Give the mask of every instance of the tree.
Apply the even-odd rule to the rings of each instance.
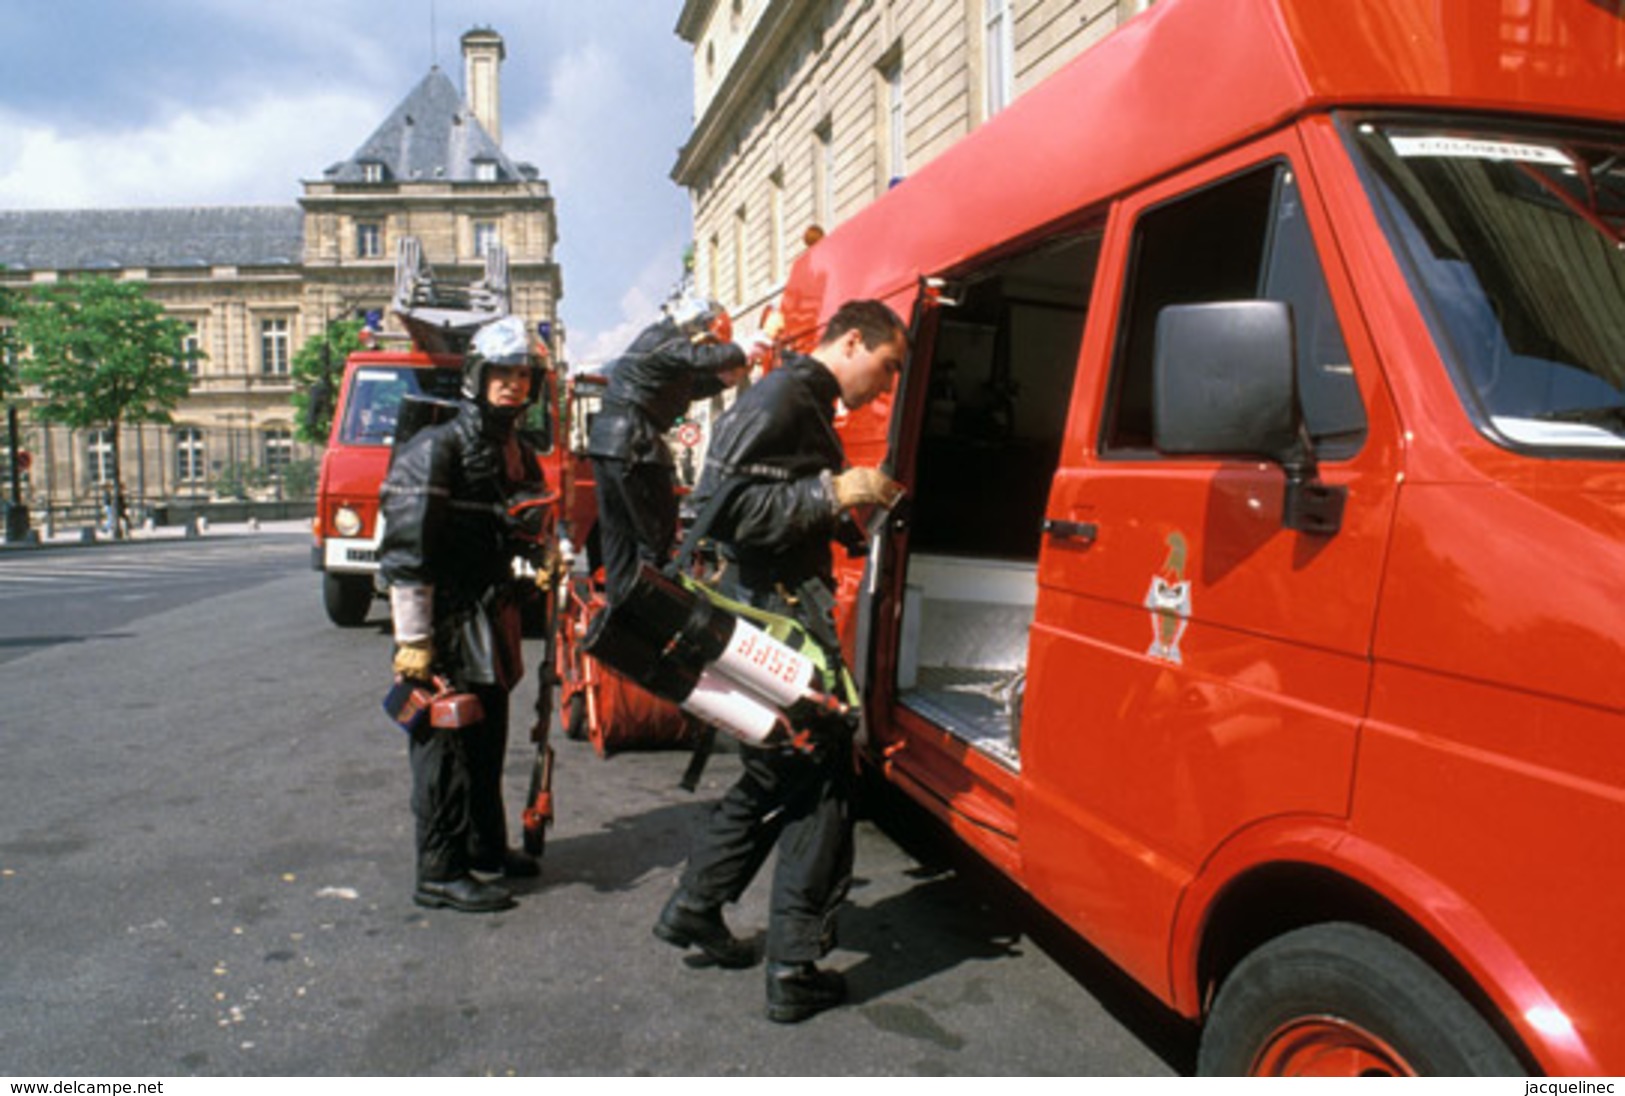
[[[295,354],[291,363],[292,401],[295,409],[296,437],[308,443],[325,444],[328,438],[339,383],[348,354],[362,347],[360,333],[365,325],[359,320],[330,321],[323,331],[308,338]]]
[[[20,302],[16,294],[7,288],[0,285],[0,402],[9,399],[17,392],[19,385],[16,369],[16,362],[20,354],[15,326]]]
[[[190,380],[182,359],[187,327],[146,296],[146,285],[99,276],[40,287],[18,309],[17,337],[26,353],[20,364],[20,382],[38,387],[39,397],[32,410],[41,421],[59,423],[74,429],[102,429],[109,432],[114,500],[124,499],[119,457],[121,425],[128,423],[170,423],[170,412],[189,391]],[[114,521],[115,535],[123,535]]]

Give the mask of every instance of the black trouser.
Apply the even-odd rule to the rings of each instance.
[[[777,843],[778,857],[772,883],[766,958],[783,962],[813,961],[825,955],[834,944],[834,916],[850,887],[853,867],[852,770],[849,736],[839,732],[813,756],[791,750],[742,749],[744,774],[712,810],[695,837],[681,887],[689,899],[703,906],[717,906],[738,900]]]
[[[669,560],[676,532],[678,506],[672,469],[662,464],[629,462],[615,458],[593,457],[599,508],[598,523],[601,556],[605,572],[606,596],[610,604],[618,603],[635,578],[641,561],[662,569]]]
[[[499,860],[508,845],[501,784],[508,737],[508,692],[499,686],[471,686],[486,713],[480,724],[454,729],[425,728],[414,734],[408,751],[413,779],[412,806],[416,822],[417,874],[421,881],[448,881],[468,873],[471,859]]]

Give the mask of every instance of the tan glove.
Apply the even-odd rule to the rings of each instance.
[[[403,679],[424,682],[431,682],[433,677],[431,666],[434,654],[432,644],[428,639],[397,644],[393,661],[393,671]]]
[[[536,587],[544,591],[551,590],[565,568],[564,558],[556,543],[550,543],[539,560],[535,564],[535,573],[534,582]]]
[[[855,506],[877,504],[889,508],[905,493],[902,486],[873,467],[852,467],[832,478],[831,487],[838,509],[844,510]]]

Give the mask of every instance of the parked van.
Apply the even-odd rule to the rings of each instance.
[[[839,417],[851,461],[883,464],[908,486],[911,506],[839,567],[842,635],[866,692],[866,746],[876,767],[1171,1008],[1203,1025],[1199,1067],[1204,1074],[1625,1073],[1625,486],[1625,20],[1612,0],[1360,0],[1163,0],[825,237],[797,260],[782,297],[788,333],[805,350],[843,299],[878,296],[912,322],[914,351],[892,397]]]

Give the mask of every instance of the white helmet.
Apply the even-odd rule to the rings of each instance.
[[[462,393],[466,398],[477,400],[482,398],[485,390],[487,366],[515,367],[530,366],[533,373],[528,403],[534,403],[541,393],[543,381],[538,363],[531,349],[529,335],[523,320],[515,316],[506,316],[483,325],[475,334],[465,358],[462,382]]]
[[[725,308],[714,299],[688,295],[669,302],[663,308],[681,333],[695,341],[708,337],[718,342],[727,342],[732,340],[731,318]]]

